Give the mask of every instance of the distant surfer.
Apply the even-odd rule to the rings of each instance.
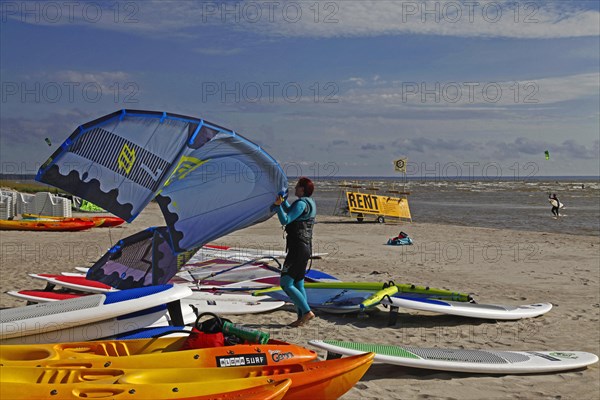
[[[298,319],[288,326],[298,327],[303,325],[315,317],[308,304],[306,293],[304,287],[304,281],[307,265],[312,253],[312,234],[316,211],[316,205],[311,196],[314,190],[314,183],[306,177],[301,177],[295,187],[295,195],[299,198],[290,205],[282,196],[278,196],[274,204],[277,208],[277,212],[280,223],[285,226],[287,255],[281,272],[280,285],[293,302],[297,309]]]
[[[561,204],[558,198],[557,198],[556,194],[551,194],[553,195],[549,195],[549,200],[552,206],[552,208],[551,210],[553,214],[555,217],[559,217],[560,216],[559,211]]]

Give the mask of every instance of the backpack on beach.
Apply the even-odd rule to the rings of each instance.
[[[388,239],[387,245],[412,245],[413,243],[412,239],[405,232],[401,231],[397,237],[392,238]]]

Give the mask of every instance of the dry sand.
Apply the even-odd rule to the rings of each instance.
[[[311,339],[335,339],[426,347],[511,350],[578,350],[600,354],[599,313],[600,237],[578,236],[417,223],[395,225],[355,222],[350,219],[319,217],[315,230],[315,252],[329,252],[328,257],[313,262],[313,267],[345,280],[362,281],[394,281],[400,283],[412,283],[473,293],[479,302],[513,304],[552,302],[555,306],[550,313],[535,319],[510,322],[483,321],[414,311],[401,314],[397,326],[387,328],[387,312],[382,312],[372,317],[333,316],[317,312],[318,317],[305,327],[295,329],[284,327],[296,318],[289,307],[269,314],[234,317],[234,321],[269,331],[272,337],[304,345]],[[499,376],[446,373],[375,364],[357,385],[342,398],[349,399],[592,399],[600,398],[600,370],[598,364],[583,370],[558,374]],[[151,204],[133,223],[119,228],[97,229],[76,233],[0,232],[1,250],[1,307],[19,306],[24,303],[3,293],[8,290],[42,288],[42,284],[27,277],[26,273],[58,273],[89,264],[97,259],[117,240],[152,225],[161,225],[162,217],[156,204]],[[284,240],[277,219],[273,218],[266,222],[224,237],[218,243],[233,246],[284,249]],[[412,246],[401,247],[385,246],[386,240],[401,231],[407,232],[416,243]]]

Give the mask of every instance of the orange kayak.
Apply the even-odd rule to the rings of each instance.
[[[78,231],[90,229],[95,226],[95,223],[91,221],[84,221],[80,220],[76,221],[37,220],[0,220],[0,230],[13,230],[36,231]]]
[[[271,365],[278,366],[308,362],[316,359],[317,355],[315,351],[296,345],[274,340],[264,345],[259,344],[226,346],[210,348],[185,350],[179,351],[187,337],[164,337],[158,338],[123,340],[103,340],[84,342],[73,342],[25,345],[0,345],[0,365],[10,366],[49,367],[78,366],[88,368],[186,368],[229,367],[243,365]]]
[[[204,382],[226,386],[231,382],[260,377],[272,380],[277,379],[291,379],[292,383],[285,396],[285,400],[303,400],[310,399],[329,400],[338,399],[355,385],[367,371],[374,359],[375,353],[365,353],[360,355],[324,361],[318,361],[299,364],[256,366],[240,366],[233,368],[184,368],[123,370],[123,375],[118,379],[118,383],[132,385],[141,384],[160,381],[183,388],[191,382],[197,383]]]
[[[231,399],[244,400],[280,400],[284,398],[292,383],[291,379],[287,379],[247,389],[246,389],[223,393],[216,395],[211,395],[179,399],[182,400],[227,400]]]
[[[75,221],[79,220],[84,221],[93,221],[96,225],[96,227],[112,227],[120,225],[126,221],[118,217],[112,216],[103,216],[81,217],[69,217],[47,216],[40,215],[34,214],[23,214],[23,219],[45,220],[68,221]]]
[[[109,216],[106,216],[102,217],[91,217],[94,218],[100,218],[104,219],[104,221],[102,225],[99,226],[101,227],[112,227],[120,225],[124,223],[126,221],[122,219],[123,218]]]

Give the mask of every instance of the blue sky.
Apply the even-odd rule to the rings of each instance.
[[[328,176],[394,176],[392,160],[408,156],[410,175],[497,175],[600,175],[600,17],[598,1],[540,2],[477,1],[306,1],[194,2],[190,1],[58,2],[3,1],[0,12],[0,67],[2,87],[0,118],[0,153],[2,172],[33,173],[76,126],[121,108],[160,110],[200,117],[235,130],[264,147],[291,175]],[[550,150],[551,160],[544,161],[544,150]],[[53,147],[47,146],[43,138],[50,137]]]

